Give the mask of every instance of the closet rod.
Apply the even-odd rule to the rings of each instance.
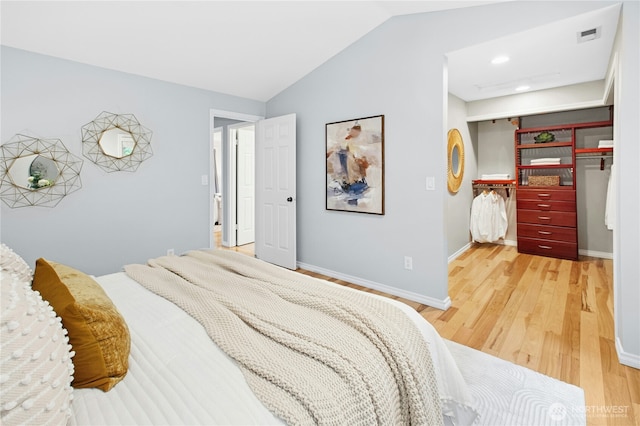
[[[591,155],[589,156],[576,156],[576,159],[580,159],[591,158],[591,159],[596,158],[613,158],[613,156],[611,155],[602,155],[604,156],[596,155]]]
[[[600,158],[600,170],[604,170],[605,162],[605,158],[609,157],[613,159],[613,155],[607,154],[593,154],[591,155],[584,155],[576,156],[576,159],[591,158],[591,159]]]
[[[510,189],[516,189],[516,180],[485,180],[479,179],[477,180],[472,180],[472,187],[474,191],[474,197],[476,194],[476,190],[481,189],[504,189],[508,198],[510,195]]]

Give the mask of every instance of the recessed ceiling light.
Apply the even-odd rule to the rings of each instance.
[[[500,56],[498,56],[492,59],[491,63],[494,64],[500,64],[508,62],[510,58],[508,56],[502,55]]]
[[[531,86],[526,85],[522,85],[517,87],[516,86],[515,91],[525,91],[531,88],[529,87]]]

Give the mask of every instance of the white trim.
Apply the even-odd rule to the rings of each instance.
[[[212,128],[210,134],[210,138],[209,159],[210,163],[209,172],[209,196],[211,197],[210,214],[210,224],[211,229],[210,236],[210,248],[214,248],[215,243],[213,235],[214,218],[215,202],[215,196],[213,190],[213,181],[214,183],[216,178],[214,165],[215,159],[213,154],[214,152],[214,134],[217,132],[222,132],[223,128],[221,127],[213,127],[213,118],[212,121]],[[222,241],[223,245],[226,242]],[[220,163],[222,164],[222,160]]]
[[[614,90],[615,78],[617,69],[618,59],[618,52],[615,52],[611,61],[611,64],[609,72],[606,77],[604,91],[602,99],[602,104],[607,104],[607,102],[612,93],[613,88]]]
[[[250,122],[254,122],[265,118],[264,116],[260,116],[230,111],[210,109],[210,117],[212,118],[211,122],[213,123],[213,117],[225,118],[230,119]]]
[[[231,111],[220,110],[214,109],[210,109],[209,128],[210,126],[210,153],[213,153],[213,143],[214,121],[215,117],[231,119],[251,122],[255,122],[264,119],[264,116],[253,115]],[[223,218],[222,223],[223,231],[223,235],[230,235],[230,230],[225,228],[225,226],[229,226],[229,220],[225,221],[224,217],[230,217],[227,210],[229,203],[225,201],[227,198],[228,194],[226,194],[224,188],[221,188],[223,204]],[[215,244],[213,234],[214,230],[213,217],[213,203],[209,202],[210,213],[209,211],[209,234],[210,248],[214,248]],[[228,172],[225,167],[223,161],[221,174],[223,182],[228,181],[230,177]],[[209,175],[211,177],[213,169],[212,154],[210,154]],[[229,241],[223,239],[223,244],[227,246],[229,245]],[[210,190],[207,192],[209,197]],[[208,182],[212,182],[211,178]]]
[[[625,352],[619,339],[616,336],[616,349],[620,363],[628,366],[633,368],[640,369],[640,355]]]
[[[237,243],[237,186],[236,182],[237,178],[237,148],[236,144],[237,134],[237,129],[231,126],[227,126],[227,133],[226,138],[222,140],[226,142],[226,146],[223,142],[224,149],[227,154],[227,167],[225,175],[228,179],[227,184],[228,191],[224,197],[227,214],[226,228],[223,221],[223,233],[227,236],[226,247],[235,247]]]
[[[512,246],[517,247],[517,241],[511,240],[504,240],[503,243],[503,245]]]
[[[444,311],[451,307],[451,300],[448,296],[442,300],[425,296],[393,287],[383,284],[337,272],[316,266],[298,262],[297,266],[304,269],[348,282],[396,296],[424,304]]]
[[[579,254],[585,256],[600,258],[607,259],[613,259],[613,253],[588,250],[579,249]]]
[[[472,116],[468,116],[466,119],[467,122],[474,122],[483,121],[513,117],[530,115],[543,114],[554,112],[569,111],[574,110],[591,108],[605,106],[605,103],[601,100],[596,101],[588,101],[569,104],[536,107],[532,108],[527,108],[520,110],[507,111],[502,113],[498,112],[487,114]]]
[[[448,263],[450,263],[471,247],[471,241],[450,256],[448,258]]]

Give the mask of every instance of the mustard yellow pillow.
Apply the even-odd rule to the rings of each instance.
[[[37,259],[32,288],[39,291],[43,299],[48,301],[56,312],[62,319],[63,326],[68,330],[69,341],[76,354],[72,360],[75,371],[72,386],[76,388],[98,388],[104,391],[108,391],[125,377],[128,367],[128,359],[130,351],[130,334],[124,319],[99,284],[89,276],[73,268],[41,258]]]

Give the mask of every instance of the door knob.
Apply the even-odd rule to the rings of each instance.
[[[293,198],[292,197],[288,197],[286,201],[288,202],[292,202],[293,200]]]

